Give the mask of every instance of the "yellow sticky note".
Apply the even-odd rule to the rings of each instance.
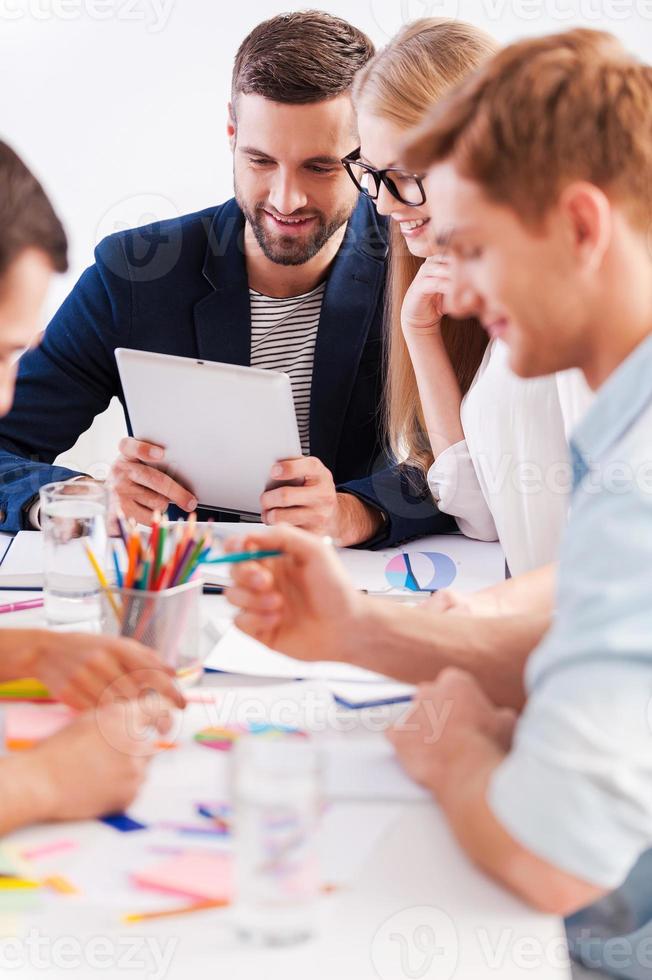
[[[11,700],[51,700],[48,689],[39,680],[32,678],[26,678],[0,684],[0,699]]]

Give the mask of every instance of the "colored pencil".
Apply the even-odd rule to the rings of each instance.
[[[94,570],[102,589],[105,593],[110,604],[118,621],[121,622],[121,613],[114,596],[112,593],[104,572],[92,550],[88,544],[85,544],[85,550],[88,558]]]
[[[119,560],[115,546],[112,550],[112,554],[113,560],[116,576],[116,583],[119,589],[123,587],[123,577],[119,562]]]
[[[196,902],[192,904],[171,909],[149,912],[122,915],[122,921],[125,923],[135,923],[168,917],[182,915],[207,909],[222,908],[230,905],[230,900],[207,900],[200,902]]]
[[[281,557],[283,552],[276,550],[268,550],[256,552],[231,554],[217,558],[210,559],[210,558],[204,560],[203,564],[225,564],[240,563],[255,560],[261,560],[270,558]]]
[[[44,604],[44,599],[32,599],[0,605],[0,614],[15,612],[42,607]]]

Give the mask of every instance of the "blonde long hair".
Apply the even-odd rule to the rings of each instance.
[[[498,45],[489,35],[470,25],[452,20],[423,18],[405,27],[357,76],[354,91],[356,110],[364,109],[408,131],[422,122],[427,111],[445,92],[496,52]],[[395,458],[426,471],[433,460],[413,367],[401,327],[401,310],[405,295],[424,260],[411,254],[396,222],[392,222],[386,307],[387,339],[386,389],[383,410],[386,440]],[[454,320],[446,316],[442,320],[442,337],[463,394],[469,389],[487,345],[488,336],[476,319]]]

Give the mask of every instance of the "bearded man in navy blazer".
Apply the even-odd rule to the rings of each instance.
[[[278,16],[257,27],[243,42],[236,58],[227,128],[234,157],[235,199],[200,212],[109,236],[95,250],[95,264],[86,270],[50,324],[40,347],[25,354],[19,365],[14,409],[0,425],[0,530],[38,527],[38,489],[45,483],[78,475],[53,463],[118,395],[127,414],[113,351],[121,347],[287,371],[291,375],[304,456],[279,463],[269,479],[296,484],[266,491],[260,501],[265,523],[288,522],[337,539],[342,544],[388,545],[423,533],[455,529],[451,519],[438,513],[425,487],[384,455],[380,427],[383,380],[383,320],[387,230],[367,198],[359,198],[340,161],[358,146],[351,88],[356,73],[374,55],[370,39],[343,20],[315,11]],[[164,471],[164,448],[137,441],[130,436],[123,439],[110,476],[125,514],[147,524],[157,509],[175,515],[196,509],[197,501]]]

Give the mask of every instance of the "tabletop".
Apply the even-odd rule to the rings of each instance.
[[[100,896],[61,896],[12,920],[0,912],[1,941],[0,968],[3,955],[17,977],[42,977],[45,966],[50,977],[114,979],[127,973],[152,980],[185,980],[189,977],[208,977],[218,970],[230,980],[298,980],[340,977],[344,980],[496,980],[566,980],[570,975],[563,925],[559,919],[534,912],[474,868],[458,846],[435,802],[416,798],[388,803],[379,798],[362,801],[354,796],[333,803],[351,829],[350,840],[332,838],[324,856],[326,868],[356,848],[355,833],[381,827],[382,832],[351,880],[323,899],[322,928],[318,938],[293,947],[256,949],[240,945],[234,934],[231,910],[211,910],[128,926],[121,923],[116,907]],[[160,757],[153,761],[145,788],[134,806],[138,819],[182,805],[192,786],[214,783],[213,756],[194,751],[188,742],[175,751],[174,763]],[[26,828],[4,839],[14,849],[65,837],[77,842],[80,854],[118,855],[129,847],[124,836],[96,820],[77,823]],[[250,697],[254,691],[267,706],[296,686],[232,675],[206,674],[201,687],[220,696]],[[340,735],[346,746],[348,764],[355,768],[360,738],[384,740],[376,711],[373,735],[365,726],[365,713],[340,710],[336,719],[349,718]],[[40,609],[2,617],[2,628],[43,624]],[[224,614],[223,599],[207,595],[203,600],[207,614]],[[3,602],[28,598],[30,593],[3,592]],[[385,724],[389,724],[397,708],[384,708]]]

